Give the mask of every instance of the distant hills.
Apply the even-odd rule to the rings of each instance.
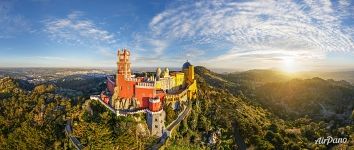
[[[294,77],[281,71],[273,70],[255,69],[254,70],[250,70],[242,72],[238,72],[225,74],[222,74],[222,76],[231,81],[235,82],[239,82],[243,80],[253,81],[259,83],[273,82],[284,81],[285,81],[290,79]]]
[[[251,69],[253,70],[241,71],[234,72],[226,71],[220,73],[220,74],[232,76],[243,76],[248,78],[257,77],[259,78],[253,78],[256,80],[270,81],[279,79],[300,78],[306,79],[315,77],[319,77],[324,79],[345,80],[354,84],[354,71],[328,71],[330,72],[322,71],[307,71],[291,73],[287,73],[280,70],[272,69]],[[260,77],[261,74],[264,77]]]
[[[345,80],[354,84],[354,71],[340,71],[336,72],[303,72],[302,75],[303,76],[307,78],[316,77],[320,77],[326,79],[343,80]]]
[[[326,80],[318,77],[315,77],[308,79],[299,78],[299,75],[291,76],[282,72],[274,70],[251,70],[242,72],[223,74],[218,74],[203,67],[198,66],[196,69],[197,74],[203,77],[207,83],[215,87],[224,89],[236,96],[246,97],[255,103],[264,105],[268,109],[272,110],[281,116],[308,115],[318,118],[322,118],[331,116],[344,119],[345,120],[349,118],[351,112],[354,107],[354,86],[350,83],[344,80],[338,81],[331,79]]]

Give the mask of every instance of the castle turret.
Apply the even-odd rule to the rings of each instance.
[[[118,49],[118,55],[117,53],[118,59],[117,66],[116,85],[115,83],[114,93],[112,97],[113,101],[113,103],[115,103],[114,101],[119,99],[122,98],[129,99],[133,97],[134,93],[134,87],[136,80],[132,78],[130,64],[131,66],[130,59],[130,54],[129,50],[125,49],[121,50]]]
[[[122,51],[118,50],[118,60],[117,64],[118,68],[118,74],[124,75],[125,78],[130,78],[131,76],[130,61],[129,56],[130,58],[130,52],[128,50],[124,49]]]
[[[161,68],[158,67],[156,70],[156,80],[159,80],[161,76],[162,70],[161,72]]]
[[[164,127],[165,113],[162,108],[161,102],[159,97],[155,97],[157,98],[150,98],[149,101],[149,109],[147,115],[147,121],[148,127],[150,131],[151,135],[158,136],[162,136],[163,131]]]
[[[153,112],[157,112],[161,110],[162,106],[161,108],[161,103],[160,98],[150,98],[149,101],[149,110]]]
[[[188,61],[184,63],[182,67],[182,71],[184,72],[185,76],[185,80],[189,86],[191,84],[194,82],[194,67],[195,66],[191,65]]]
[[[197,85],[196,81],[194,77],[194,66],[192,65],[187,61],[187,62],[183,64],[182,69],[183,73],[184,71],[185,77],[185,82],[188,89],[187,95],[188,99],[196,99],[197,89]]]

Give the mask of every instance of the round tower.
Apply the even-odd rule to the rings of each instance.
[[[159,97],[155,98],[150,98],[149,101],[149,110],[152,112],[157,112],[161,110],[161,102]]]
[[[150,98],[149,101],[149,107],[147,113],[147,124],[151,135],[157,136],[160,137],[162,136],[164,128],[165,115],[166,115],[162,108],[160,98],[158,97],[154,98]]]

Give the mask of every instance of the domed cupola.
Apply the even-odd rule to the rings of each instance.
[[[161,68],[158,67],[156,70],[156,75],[157,77],[161,76],[162,70],[161,72]]]
[[[169,69],[167,68],[166,67],[162,73],[162,77],[164,78],[169,77]]]
[[[161,76],[162,70],[161,72],[161,68],[158,67],[156,70],[156,80],[159,80]]]
[[[190,67],[188,66],[192,66],[191,65],[188,61],[187,59],[187,62],[184,63],[182,67],[182,70],[187,69]]]

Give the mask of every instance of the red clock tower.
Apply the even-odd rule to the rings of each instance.
[[[116,85],[114,93],[116,95],[120,98],[132,98],[134,95],[134,87],[136,83],[137,82],[133,79],[131,77],[130,58],[129,60],[130,54],[130,53],[128,50],[124,49],[122,51],[118,50],[117,74],[116,77]]]
[[[130,58],[130,52],[125,49],[123,49],[123,51],[118,50],[118,63],[117,61],[118,70],[117,75],[123,75],[125,79],[126,78],[130,78],[131,76],[130,61],[129,56]]]

